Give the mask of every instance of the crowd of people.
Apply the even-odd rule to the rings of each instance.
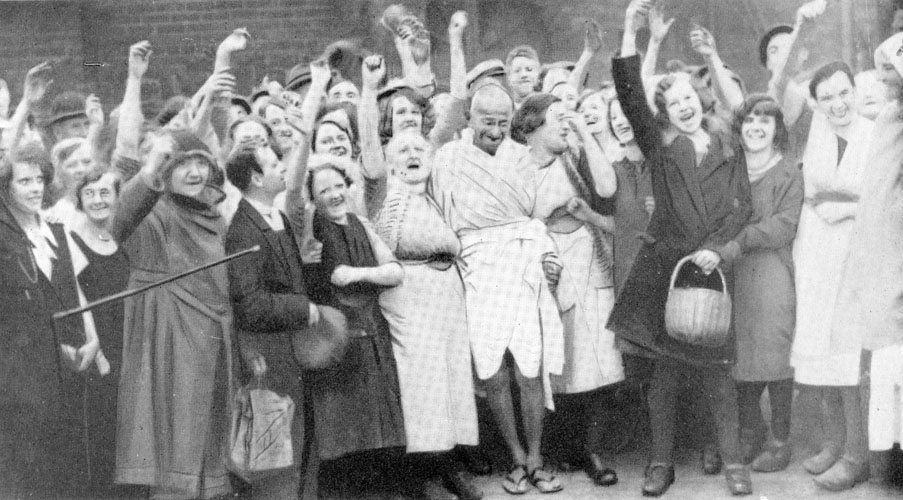
[[[777,26],[762,37],[758,53],[770,77],[767,89],[752,93],[721,58],[711,32],[695,25],[688,37],[703,65],[673,61],[659,74],[658,51],[673,24],[654,0],[632,0],[626,10],[620,47],[603,47],[600,27],[588,20],[579,60],[544,64],[528,45],[467,68],[463,39],[469,17],[458,11],[449,20],[450,69],[448,90],[439,88],[430,63],[430,36],[418,19],[400,6],[389,7],[381,20],[396,42],[402,77],[392,78],[382,55],[358,52],[355,74],[330,65],[328,55],[289,70],[284,85],[267,79],[248,93],[236,87],[234,53],[253,49],[249,32],[237,28],[219,44],[212,74],[194,96],[173,96],[156,117],[142,115],[141,84],[154,53],[148,40],[131,45],[123,101],[107,114],[96,96],[66,90],[49,99],[53,68],[45,62],[27,72],[21,100],[4,126],[0,164],[0,351],[0,478],[14,498],[67,498],[77,491],[100,491],[162,499],[214,498],[238,490],[253,499],[318,499],[322,473],[330,468],[346,493],[380,475],[415,477],[414,498],[479,500],[483,494],[470,475],[488,418],[503,441],[509,466],[497,485],[512,495],[563,490],[543,441],[558,438],[556,412],[580,407],[573,458],[600,488],[618,483],[618,456],[605,451],[605,435],[624,410],[624,386],[640,386],[651,432],[642,495],[662,496],[675,480],[675,436],[681,398],[701,400],[696,418],[713,431],[702,457],[706,474],[723,474],[731,495],[752,494],[752,474],[787,469],[795,450],[790,431],[795,388],[818,401],[821,447],[801,464],[823,490],[844,491],[869,478],[869,451],[891,450],[900,439],[903,380],[903,236],[903,34],[894,34],[874,51],[875,68],[856,74],[842,60],[805,70],[801,37],[826,9],[826,0],[813,0],[798,9],[795,24]],[[291,466],[241,479],[232,462],[236,395],[251,384],[291,398]],[[665,316],[674,289],[713,289],[732,298],[730,327],[722,339],[678,337]],[[611,81],[587,82],[591,61],[602,51],[613,53]],[[91,302],[141,287],[143,292],[94,307]],[[650,44],[641,58],[636,35],[648,27]],[[759,404],[768,390],[770,423]],[[86,311],[55,319],[52,313],[82,308]]]

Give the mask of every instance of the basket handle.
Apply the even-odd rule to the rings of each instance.
[[[691,254],[686,256],[679,260],[675,266],[671,276],[669,290],[674,290],[676,281],[679,272],[682,268],[687,262],[692,260],[693,254]],[[721,278],[722,290],[722,294],[727,294],[726,285],[726,279],[720,266],[720,265],[715,268]]]

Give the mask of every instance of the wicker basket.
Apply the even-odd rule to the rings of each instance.
[[[724,275],[720,268],[716,268],[721,279],[722,287],[721,292],[705,288],[675,288],[675,282],[681,268],[692,259],[690,255],[680,260],[675,267],[671,276],[669,292],[665,310],[665,324],[667,332],[672,338],[692,345],[712,348],[723,346],[727,340],[730,326],[732,305]]]

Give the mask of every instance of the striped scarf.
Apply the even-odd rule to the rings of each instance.
[[[578,166],[579,162],[585,160],[581,152],[579,157],[570,149],[561,156],[568,178],[580,197],[594,210],[600,210],[600,204],[605,201],[590,187],[595,185],[592,174],[587,168],[582,174]],[[612,234],[606,232],[601,228],[591,224],[586,224],[593,240],[594,250],[603,276],[607,276],[606,281],[611,282],[613,270],[613,257]]]

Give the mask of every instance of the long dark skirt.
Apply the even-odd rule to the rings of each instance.
[[[655,358],[664,356],[698,366],[729,365],[736,359],[734,335],[732,331],[726,344],[717,348],[710,348],[695,346],[673,339],[666,332],[664,315],[671,275],[674,267],[683,255],[668,251],[657,251],[655,245],[645,244],[640,251],[624,288],[618,297],[606,327],[616,334],[619,348],[624,352]],[[711,287],[710,281],[715,279],[715,273],[708,277],[698,277],[702,286]],[[690,263],[685,268],[690,275],[698,273],[698,267]]]
[[[397,375],[388,328],[381,316],[374,315],[379,321],[374,321],[379,327],[368,336],[352,338],[344,358],[336,368],[309,372],[305,376],[314,406],[315,429],[320,459],[328,460],[359,451],[400,446],[405,446],[405,434]],[[379,307],[374,300],[368,307]]]

